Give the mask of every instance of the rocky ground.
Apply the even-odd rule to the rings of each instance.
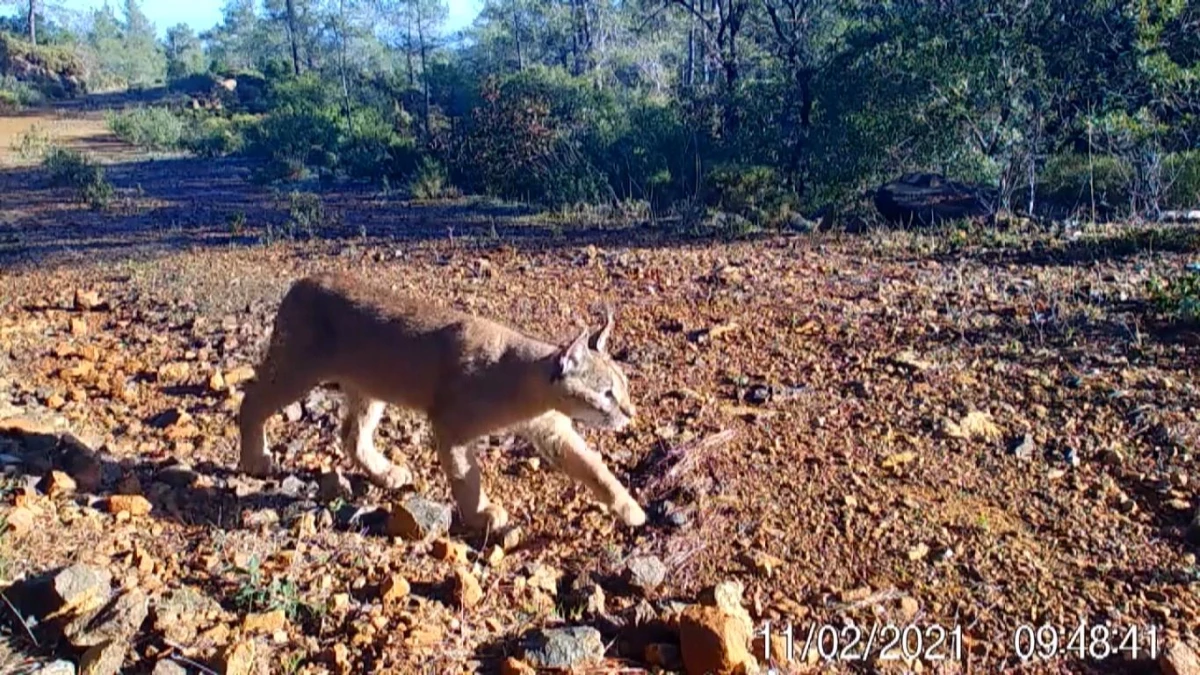
[[[1195,672],[1200,579],[1191,524],[1196,507],[1200,396],[1194,384],[1200,344],[1194,329],[1164,320],[1147,304],[1147,280],[1177,273],[1195,260],[1200,237],[1193,231],[1114,226],[1054,233],[974,232],[951,238],[889,233],[771,237],[736,243],[682,242],[643,230],[523,229],[504,216],[453,219],[446,207],[384,205],[438,236],[399,238],[383,226],[332,241],[253,244],[235,236],[180,238],[194,230],[191,220],[156,232],[139,211],[136,240],[102,246],[78,238],[84,222],[115,242],[134,215],[46,208],[56,197],[15,168],[0,179],[29,197],[3,203],[7,254],[0,268],[0,495],[0,580],[5,672],[526,673],[568,666],[581,673],[821,671],[840,672]],[[234,411],[268,333],[272,312],[291,279],[332,268],[364,273],[446,305],[495,316],[551,340],[565,340],[607,300],[618,310],[612,349],[629,376],[639,420],[622,434],[584,432],[652,516],[637,532],[618,525],[579,487],[541,466],[529,448],[506,437],[483,439],[488,491],[508,509],[517,528],[482,538],[462,531],[420,419],[390,408],[376,440],[417,474],[413,489],[390,493],[368,486],[338,448],[338,393],[318,389],[274,418],[267,430],[288,474],[266,482],[237,474]],[[381,222],[379,203],[360,219],[344,195],[343,223]],[[193,222],[211,222],[227,195],[219,190]],[[1034,638],[1035,658],[1022,661],[1016,638]],[[794,638],[789,665],[784,628],[790,620]],[[770,625],[770,655],[759,634]]]

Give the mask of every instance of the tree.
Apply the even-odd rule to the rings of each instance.
[[[137,0],[125,0],[125,19],[122,29],[122,43],[124,54],[124,77],[129,86],[147,86],[163,79],[166,69],[166,60],[158,43],[154,26],[142,11]]]
[[[170,81],[178,80],[193,74],[200,73],[206,70],[205,56],[201,42],[193,30],[187,24],[178,24],[167,31],[165,42],[165,49],[167,61],[167,76]]]
[[[740,110],[735,100],[741,73],[741,55],[739,49],[739,38],[751,7],[750,0],[671,0],[690,14],[700,25],[706,51],[714,55],[724,75],[725,98],[722,117],[722,133],[727,136],[738,133],[740,119]]]
[[[121,81],[124,61],[124,51],[121,26],[111,6],[106,1],[102,7],[93,11],[90,18],[90,27],[87,33],[87,44],[95,62],[98,71],[96,79],[105,85]]]

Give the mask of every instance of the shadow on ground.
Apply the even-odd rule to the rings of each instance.
[[[117,194],[107,209],[90,209],[71,188],[51,186],[43,170],[34,166],[0,170],[0,264],[47,265],[72,254],[101,258],[125,258],[195,247],[244,246],[292,232],[307,233],[302,224],[312,222],[316,238],[335,241],[366,240],[401,242],[444,240],[539,249],[593,245],[649,247],[695,244],[698,239],[677,234],[674,228],[641,224],[624,226],[557,224],[533,217],[533,209],[469,199],[431,204],[414,203],[366,186],[349,184],[322,186],[314,182],[270,188],[252,183],[253,162],[242,158],[173,157],[106,164],[107,175]],[[312,192],[320,195],[320,212],[292,202],[292,192]]]

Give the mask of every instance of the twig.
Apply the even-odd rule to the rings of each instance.
[[[853,611],[865,607],[897,599],[902,595],[896,588],[890,588],[872,594],[867,597],[855,602],[843,604],[835,608],[835,612],[840,612]]]
[[[206,675],[220,675],[219,673],[205,666],[182,655],[182,647],[168,640],[164,640],[165,644],[171,648],[172,652],[169,656],[170,659],[176,660],[186,665],[196,668]]]
[[[35,635],[23,619],[15,607],[7,597],[6,593],[0,591],[0,597],[13,614],[17,621],[22,627],[27,635],[33,643],[34,647],[41,647]]]
[[[653,480],[645,487],[650,499],[656,499],[662,496],[676,485],[682,475],[692,470],[704,455],[731,441],[737,434],[736,429],[728,429],[701,439],[694,440],[676,447],[668,451],[662,462],[678,457],[679,459],[665,474]]]

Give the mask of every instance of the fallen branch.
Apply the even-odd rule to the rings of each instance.
[[[645,487],[646,498],[652,501],[663,497],[678,486],[683,476],[692,471],[703,458],[714,450],[730,442],[737,434],[736,429],[728,429],[718,433],[682,444],[668,451],[658,465],[659,466],[676,459],[673,466],[660,476],[650,481]]]
[[[884,590],[878,591],[860,600],[854,602],[842,604],[834,608],[834,612],[844,612],[851,611],[899,599],[902,595],[896,588],[890,588]]]
[[[35,647],[40,647],[38,640],[21,615],[8,598],[6,593],[0,592],[0,597],[12,613],[16,620],[22,627],[27,635],[30,639]]]

